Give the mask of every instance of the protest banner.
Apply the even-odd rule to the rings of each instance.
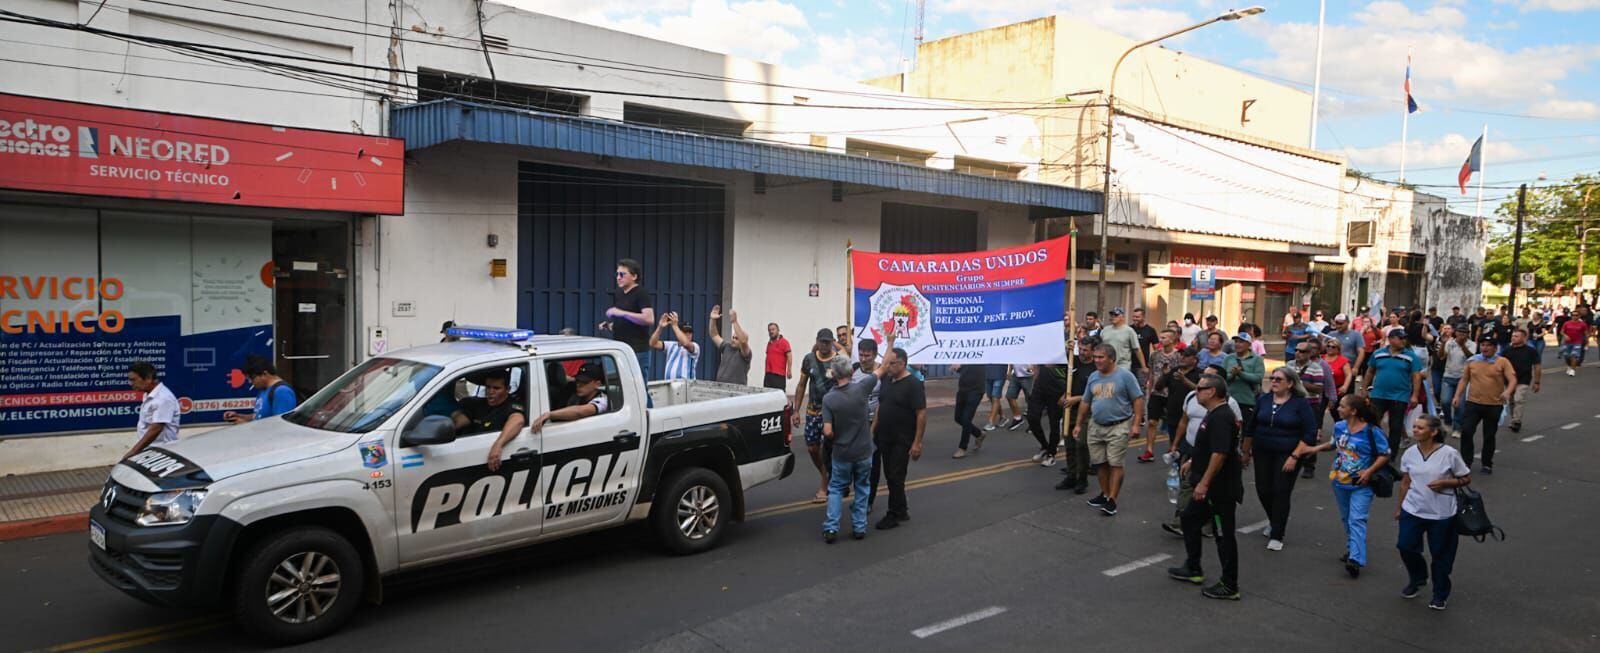
[[[1070,250],[1070,237],[990,251],[921,255],[851,251],[854,307],[852,321],[856,338],[869,338],[882,343],[891,330],[896,336],[896,346],[905,349],[914,364],[1032,364],[1065,362],[1064,329],[1066,274]]]

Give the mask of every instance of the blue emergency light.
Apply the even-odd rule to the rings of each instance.
[[[455,326],[447,329],[446,335],[458,338],[508,342],[521,342],[531,339],[535,334],[532,330],[474,326]]]

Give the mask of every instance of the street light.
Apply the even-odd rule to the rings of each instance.
[[[1106,146],[1104,161],[1103,205],[1099,227],[1100,241],[1098,267],[1097,309],[1103,312],[1106,308],[1106,268],[1108,257],[1109,212],[1112,205],[1111,196],[1111,164],[1113,144],[1112,140],[1114,116],[1115,90],[1118,70],[1125,59],[1135,50],[1219,22],[1240,20],[1245,17],[1260,14],[1266,11],[1263,6],[1253,6],[1243,9],[1231,10],[1208,20],[1135,44],[1123,52],[1116,61],[1112,70],[1107,95]]]

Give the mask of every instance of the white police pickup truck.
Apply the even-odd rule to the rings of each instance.
[[[380,599],[383,575],[647,519],[667,549],[684,554],[709,550],[744,513],[744,491],[793,472],[784,395],[777,391],[700,381],[644,382],[632,350],[611,340],[464,327],[455,332],[466,339],[394,352],[356,366],[289,414],[205,433],[149,449],[116,465],[90,518],[90,564],[100,578],[128,594],[159,605],[191,607],[230,606],[241,626],[254,635],[282,643],[322,637],[343,625],[363,599]],[[486,458],[498,434],[470,424],[458,429],[450,416],[481,393],[486,377],[509,378],[509,401],[524,409],[528,420],[569,403],[578,369],[603,370],[606,411],[578,420],[526,427],[503,447],[499,468],[491,472]]]

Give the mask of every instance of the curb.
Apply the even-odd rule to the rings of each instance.
[[[75,514],[57,516],[28,520],[0,523],[0,542],[79,531],[87,530],[88,512]]]

